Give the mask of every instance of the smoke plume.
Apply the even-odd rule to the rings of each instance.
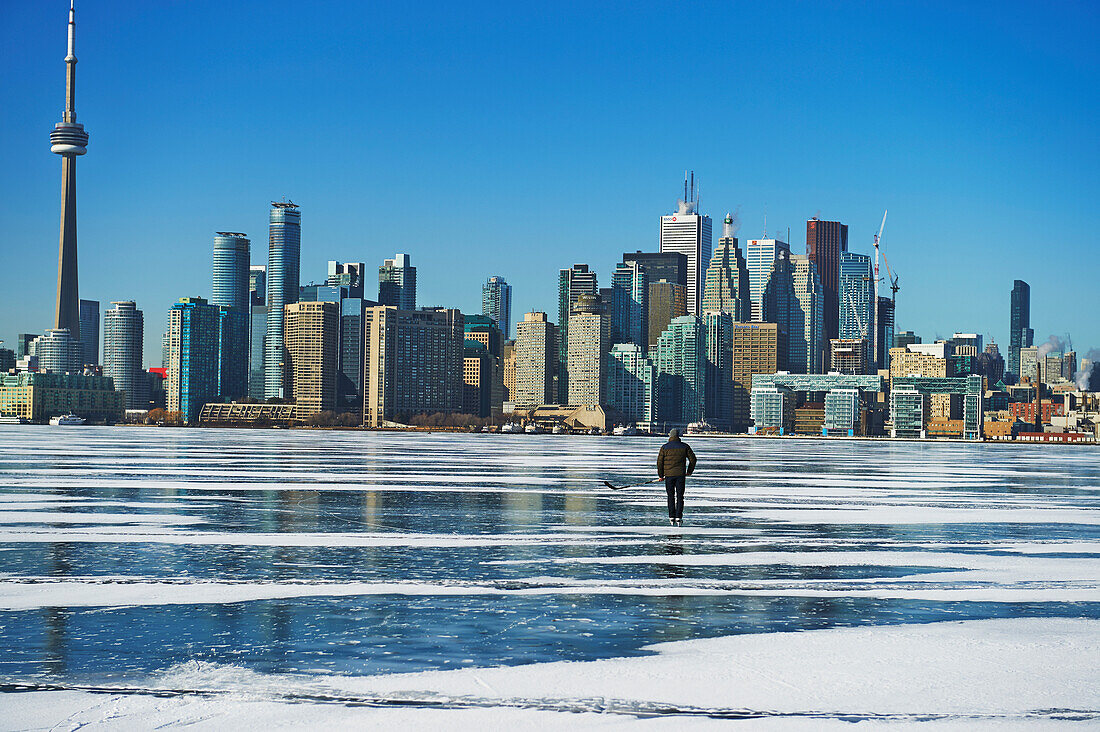
[[[1079,369],[1074,375],[1074,379],[1077,389],[1081,391],[1088,391],[1093,372],[1097,362],[1100,358],[1100,349],[1094,349],[1089,351],[1086,357],[1081,360]]]
[[[1065,352],[1065,341],[1057,336],[1050,335],[1047,341],[1039,346],[1037,353],[1038,358],[1043,358],[1048,354],[1054,351]]]

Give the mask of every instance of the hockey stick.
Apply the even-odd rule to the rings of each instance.
[[[664,479],[658,476],[658,478],[638,484],[618,486],[613,485],[608,481],[602,481],[603,485],[612,490],[619,490],[628,488],[639,487],[652,484]]]

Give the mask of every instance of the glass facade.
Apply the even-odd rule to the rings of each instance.
[[[787,290],[786,283],[772,282],[776,263],[780,258],[780,252],[785,252],[788,258],[790,254],[789,244],[775,239],[748,240],[746,247],[746,256],[749,278],[749,287],[753,322],[777,322],[775,314],[766,312],[765,293],[771,288],[777,301],[770,306],[784,313],[789,306],[789,301],[779,300]]]
[[[250,287],[252,278],[250,274],[250,241],[244,234],[229,232],[218,232],[214,239],[212,277],[212,291],[211,304],[223,307],[247,310],[250,304]]]
[[[793,432],[794,420],[794,395],[792,391],[784,387],[772,384],[761,387],[753,387],[751,397],[750,418],[753,423],[751,432],[773,432],[781,435]]]
[[[409,256],[405,254],[397,253],[393,259],[386,259],[379,270],[378,304],[395,307],[402,310],[416,310],[416,268],[412,266]]]
[[[635,343],[644,350],[648,348],[648,277],[644,268],[639,262],[619,263],[612,274],[611,311],[611,343]]]
[[[725,431],[731,429],[733,421],[734,400],[732,374],[732,340],[734,317],[730,312],[706,312],[703,316],[703,325],[705,330],[706,366],[704,385],[703,419],[712,427]]]
[[[166,393],[167,411],[179,412],[187,422],[196,421],[203,404],[218,401],[219,373],[219,352],[222,310],[201,298],[184,298],[170,307],[169,314],[169,360]]]
[[[825,417],[823,425],[823,434],[837,434],[850,436],[854,435],[860,416],[860,391],[856,389],[834,389],[827,393],[825,399]]]
[[[586,294],[599,296],[599,289],[595,272],[590,272],[587,264],[575,264],[569,269],[559,270],[559,319],[557,356],[558,360],[557,373],[557,392],[556,399],[561,403],[568,403],[568,369],[567,365],[568,349],[568,326],[569,318],[580,296]]]
[[[824,371],[824,292],[815,263],[808,255],[792,255],[791,260],[794,297],[790,311],[788,326],[787,370],[798,373],[816,374]]]
[[[262,304],[252,306],[250,310],[249,343],[248,388],[248,397],[261,401],[265,399],[265,381],[264,364],[265,342],[267,327],[267,318],[268,308]]]
[[[502,277],[492,275],[482,287],[482,314],[491,318],[496,322],[505,340],[510,340],[512,288]]]
[[[655,411],[654,402],[656,394],[656,368],[652,359],[646,357],[644,350],[635,343],[613,344],[608,360],[607,403],[620,413],[625,420],[648,427],[653,420]]]
[[[1030,285],[1022,280],[1015,280],[1010,296],[1010,334],[1007,369],[1011,373],[1021,376],[1020,349],[1032,346],[1034,334],[1030,326]]]
[[[874,314],[874,286],[872,261],[870,256],[848,252],[842,252],[840,258],[840,266],[838,292],[839,296],[839,339],[864,339],[869,343],[873,340]]]
[[[727,214],[723,235],[719,240],[706,270],[702,298],[702,312],[725,312],[731,314],[735,322],[748,322],[752,319],[749,277],[747,263],[738,245],[738,240],[733,234],[733,218]]]
[[[298,300],[300,280],[300,252],[301,240],[300,209],[292,203],[273,202],[269,217],[269,250],[266,274],[267,282],[267,323],[264,360],[264,398],[282,398],[285,394],[285,384],[284,307]]]
[[[98,365],[100,361],[99,343],[100,339],[100,302],[81,299],[79,303],[80,333],[80,341],[82,345],[82,363],[86,365]]]
[[[658,409],[657,422],[664,424],[685,425],[702,420],[705,394],[706,354],[706,335],[702,320],[693,314],[673,319],[659,338],[657,351],[658,387],[657,405]]]
[[[32,345],[33,355],[38,359],[38,370],[56,374],[75,373],[82,371],[83,361],[83,347],[79,340],[74,339],[68,329],[50,329],[34,340]]]
[[[147,376],[142,366],[144,329],[143,314],[132,300],[111,303],[114,307],[104,312],[103,321],[104,338],[103,349],[103,375],[113,378],[115,389],[125,393],[125,409],[147,409],[149,398]]]

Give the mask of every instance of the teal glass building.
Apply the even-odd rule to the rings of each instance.
[[[286,361],[284,339],[284,306],[298,301],[300,281],[300,258],[301,232],[299,207],[289,202],[273,202],[269,216],[269,250],[266,274],[267,282],[267,326],[264,344],[264,399],[284,397],[284,365]]]

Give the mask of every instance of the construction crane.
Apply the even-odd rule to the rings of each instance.
[[[879,264],[880,250],[879,246],[883,231],[885,226],[888,210],[884,210],[884,214],[878,232],[874,237],[875,260],[873,277],[874,283],[874,296],[872,308],[872,323],[876,323],[873,327],[873,355],[876,370],[880,361],[879,329],[877,325],[878,302],[879,292]]]

